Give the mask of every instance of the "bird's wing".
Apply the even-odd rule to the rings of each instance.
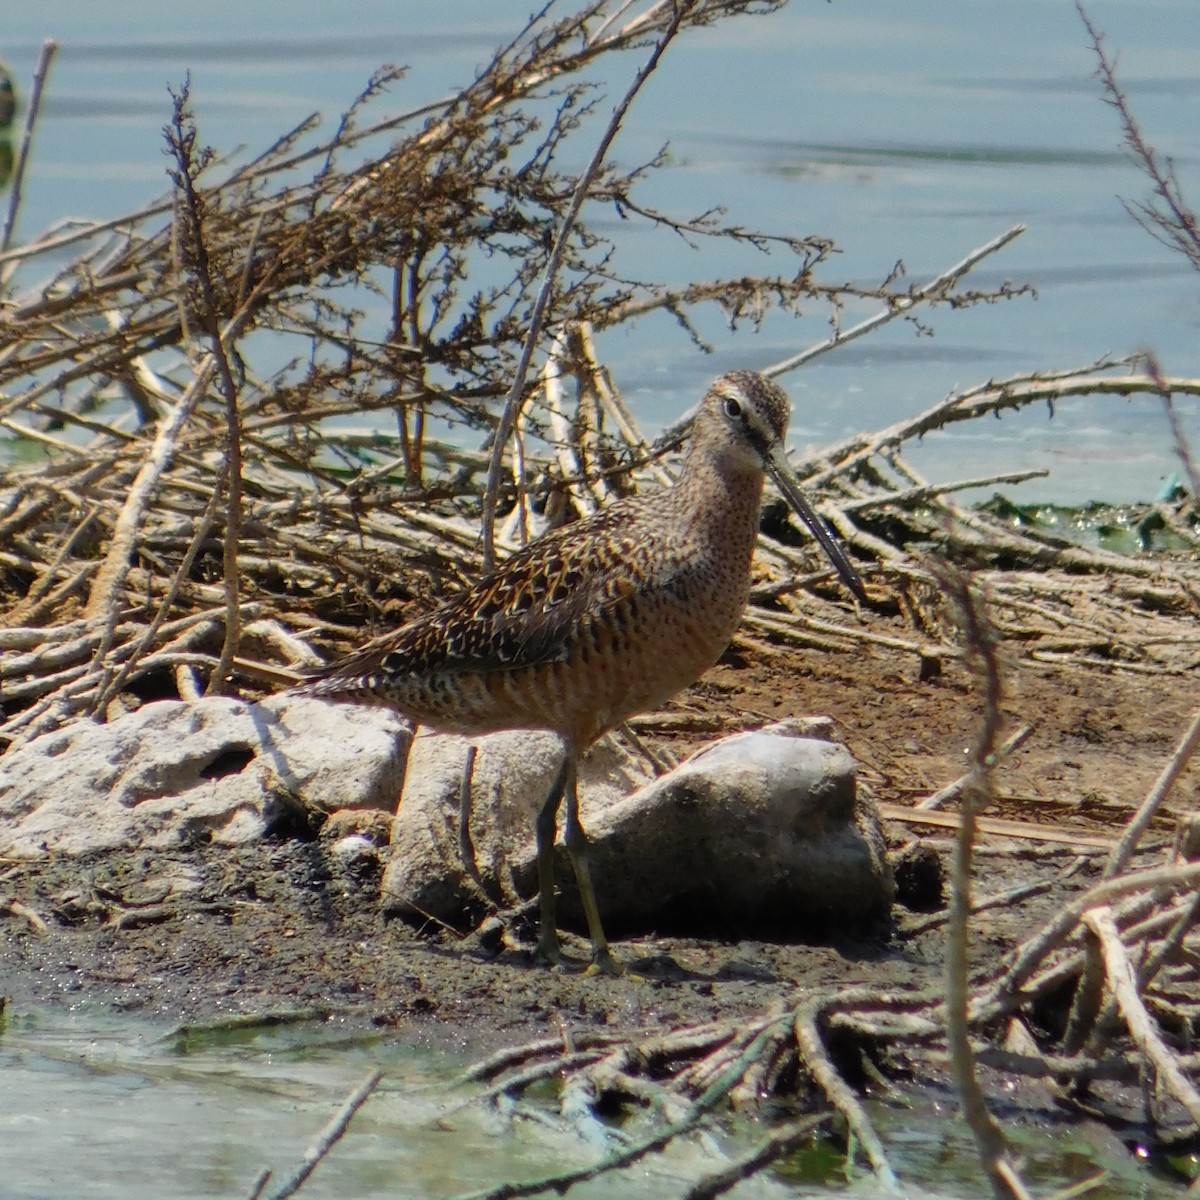
[[[356,678],[372,675],[451,674],[513,670],[560,660],[568,656],[571,639],[585,633],[587,624],[638,590],[641,581],[630,560],[651,561],[655,552],[634,519],[636,513],[618,502],[587,522],[560,528],[510,556],[494,571],[439,608],[370,643],[359,652],[316,674],[328,680]]]

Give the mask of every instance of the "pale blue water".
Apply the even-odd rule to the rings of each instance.
[[[585,1118],[567,1120],[550,1089],[519,1106],[467,1103],[481,1089],[452,1084],[466,1055],[409,1044],[395,1034],[375,1035],[318,1022],[179,1038],[166,1026],[84,1010],[14,1014],[0,1025],[0,1200],[124,1200],[246,1197],[263,1167],[273,1171],[266,1195],[282,1184],[352,1092],[376,1069],[385,1072],[380,1085],[357,1112],[346,1134],[299,1192],[308,1200],[379,1196],[400,1200],[435,1200],[594,1163],[620,1146],[621,1130]],[[893,1161],[914,1200],[966,1200],[985,1191],[970,1136],[953,1115],[953,1105],[918,1096],[906,1099],[900,1083],[895,1103],[871,1105]],[[1085,1133],[1001,1117],[1029,1184],[1042,1195],[1093,1173],[1101,1161],[1112,1173],[1095,1200],[1153,1200],[1180,1194],[1178,1186],[1156,1178],[1131,1159],[1116,1160]],[[685,1138],[620,1173],[573,1188],[569,1194],[589,1199],[670,1200],[760,1142],[765,1129],[746,1121],[707,1125],[702,1136]],[[847,1168],[837,1142],[804,1148],[783,1165],[737,1187],[738,1200],[809,1200],[832,1195],[871,1200],[880,1194],[867,1169]],[[634,1118],[622,1127],[631,1140],[651,1132],[648,1122]]]
[[[780,13],[721,24],[675,45],[636,106],[615,150],[625,162],[639,161],[669,141],[672,167],[647,183],[644,199],[685,214],[724,204],[733,222],[791,233],[832,236],[843,251],[824,277],[875,282],[901,259],[915,282],[926,279],[1014,223],[1027,223],[1028,233],[977,273],[978,283],[1033,282],[1040,297],[963,312],[925,313],[932,339],[900,323],[786,378],[798,405],[793,445],[811,447],[920,412],[952,389],[1023,371],[1085,365],[1101,355],[1155,347],[1167,373],[1192,374],[1200,300],[1197,275],[1133,224],[1117,197],[1141,197],[1144,183],[1122,154],[1115,114],[1101,102],[1085,34],[1070,0],[932,0],[901,6],[890,0],[795,1]],[[160,129],[170,115],[166,88],[192,72],[194,104],[206,142],[257,151],[313,109],[335,118],[382,61],[409,64],[412,74],[386,101],[391,110],[414,107],[467,78],[526,11],[505,0],[328,3],[215,0],[188,6],[43,0],[9,8],[0,27],[0,51],[25,87],[43,37],[60,41],[20,228],[27,236],[67,215],[110,216],[134,209],[164,188]],[[1018,500],[1150,499],[1176,464],[1158,401],[1090,398],[1061,402],[1052,421],[1044,408],[927,439],[913,459],[937,478],[1046,466],[1052,478],[1007,489]],[[1120,76],[1151,141],[1200,192],[1200,8],[1191,0],[1099,0],[1088,7],[1119,57]],[[650,429],[672,418],[723,368],[766,365],[826,336],[828,312],[814,304],[801,319],[774,316],[761,334],[729,332],[716,312],[702,312],[697,322],[717,352],[700,355],[666,315],[601,338],[601,352]],[[726,273],[784,268],[744,249],[708,244],[699,251],[613,216],[627,265],[674,282]],[[637,65],[629,57],[605,62],[607,93],[615,103]],[[1188,428],[1200,443],[1195,401],[1183,400]],[[842,318],[849,324],[871,310],[865,304]],[[593,142],[576,143],[581,162]]]

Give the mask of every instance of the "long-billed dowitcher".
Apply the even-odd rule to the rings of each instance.
[[[579,757],[597,738],[635,714],[655,708],[702,675],[724,652],[748,602],[750,562],[757,534],[764,474],[768,472],[824,549],[845,584],[862,599],[863,585],[848,557],[807,503],[786,460],[783,445],[791,406],[783,389],[761,375],[741,370],[717,378],[697,411],[682,472],[668,489],[619,500],[586,520],[555,529],[523,548],[460,595],[317,673],[297,690],[337,700],[390,706],[418,724],[471,735],[511,728],[543,729],[560,735],[564,762],[536,821],[540,911],[539,954],[553,962],[561,959],[556,925],[553,858],[559,808],[566,797],[563,843],[573,866],[591,939],[593,964],[606,972],[619,972],[604,933],[589,877],[586,835],[579,819],[576,782]]]

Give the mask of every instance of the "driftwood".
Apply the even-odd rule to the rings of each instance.
[[[716,301],[737,321],[771,306],[828,305],[837,331],[779,371],[927,306],[1004,298],[963,287],[971,268],[1021,232],[1010,229],[923,285],[891,277],[867,290],[818,282],[831,245],[653,212],[637,204],[638,168],[625,174],[595,156],[590,195],[691,238],[724,237],[789,257],[789,273],[710,281],[684,293],[606,277],[603,240],[582,223],[563,223],[579,192],[543,162],[560,139],[577,135],[589,92],[572,77],[599,55],[645,44],[660,53],[670,35],[745,7],[713,0],[676,9],[656,4],[618,26],[594,6],[559,22],[535,21],[463,92],[435,106],[367,122],[390,75],[380,75],[324,142],[306,122],[246,165],[225,164],[200,145],[185,91],[178,96],[170,134],[175,194],[122,220],[58,231],[0,253],[0,427],[45,455],[37,465],[7,468],[0,484],[0,602],[3,625],[42,633],[0,663],[0,745],[47,731],[80,715],[101,715],[124,690],[192,693],[283,682],[307,643],[257,638],[247,627],[264,620],[328,650],[419,610],[482,567],[478,517],[490,466],[507,450],[507,482],[491,475],[507,546],[668,471],[681,425],[650,443],[595,355],[590,329],[667,308],[687,326],[688,307]],[[903,461],[904,443],[940,427],[1071,394],[1194,391],[1200,384],[1131,373],[1124,359],[968,388],[908,422],[843,443],[798,466],[828,519],[872,570],[872,597],[911,616],[914,637],[885,636],[857,617],[787,526],[763,538],[750,636],[841,650],[874,643],[904,646],[924,664],[955,654],[951,617],[914,543],[929,543],[980,571],[998,628],[1032,658],[1153,673],[1187,670],[1200,648],[1187,626],[1198,600],[1185,570],[1166,559],[1113,555],[1031,532],[952,502],[955,491],[983,480],[930,485]],[[513,369],[532,346],[544,363],[513,409]],[[835,323],[842,304],[876,297],[879,314],[847,330]],[[514,264],[503,284],[471,285],[484,260]],[[78,257],[34,282],[42,263],[74,246]],[[544,309],[544,337],[523,338],[536,299]],[[380,320],[380,271],[390,275],[390,318]],[[555,275],[547,229],[562,230]],[[279,347],[295,345],[295,362],[279,366]],[[371,430],[347,424],[375,412]]]

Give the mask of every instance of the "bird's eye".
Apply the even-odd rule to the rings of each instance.
[[[724,410],[727,416],[731,419],[736,419],[741,415],[742,407],[739,401],[731,396],[724,399]]]

